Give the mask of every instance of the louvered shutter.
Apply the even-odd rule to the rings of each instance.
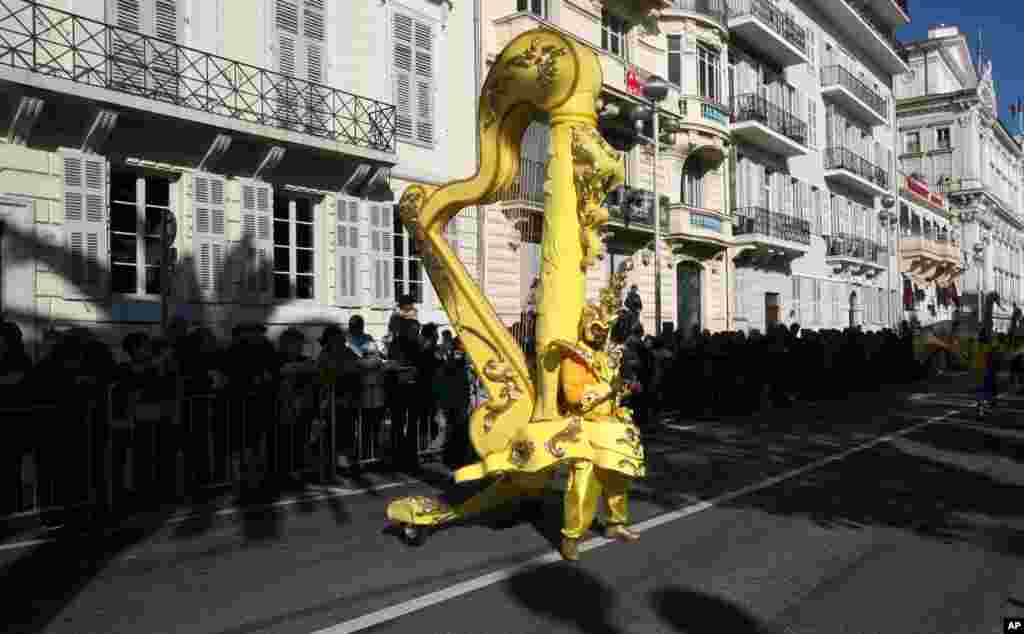
[[[379,307],[386,307],[392,305],[394,294],[392,240],[391,230],[394,226],[393,221],[393,211],[390,205],[371,204],[369,208],[370,222],[370,250],[372,278],[371,283],[371,294],[375,305]],[[407,246],[406,256],[410,255],[411,247]]]
[[[304,58],[305,77],[311,84],[306,92],[306,121],[307,131],[313,134],[323,136],[329,133],[330,95],[323,86],[326,82],[325,54],[326,44],[326,26],[324,0],[305,0],[302,9],[302,42]]]
[[[360,252],[359,230],[360,226],[360,201],[352,199],[340,199],[338,206],[338,217],[336,237],[337,267],[336,296],[336,304],[343,306],[356,306],[360,304],[359,264]]]
[[[68,298],[96,298],[105,294],[107,274],[109,267],[107,208],[107,161],[103,158],[73,150],[62,150],[64,177],[63,181],[64,229],[68,259],[64,296]]]
[[[241,191],[242,235],[243,244],[248,250],[245,255],[243,267],[243,286],[252,299],[268,299],[270,294],[270,283],[273,265],[272,207],[272,189],[269,184],[251,181],[242,184]]]
[[[410,139],[414,136],[413,109],[413,67],[414,63],[413,20],[409,16],[395,12],[393,16],[393,59],[395,79],[395,101],[397,109],[397,135],[401,138]]]
[[[227,267],[228,248],[226,230],[225,180],[220,177],[208,174],[197,173],[193,178],[193,255],[195,266],[195,277],[198,287],[196,291],[197,299],[210,301],[228,299],[232,288]]]
[[[428,144],[433,144],[435,133],[434,66],[434,29],[429,23],[415,19],[403,13],[395,12],[392,20],[393,60],[395,80],[395,99],[398,112],[397,133],[402,138]]]
[[[179,0],[108,0],[109,21],[116,27],[110,31],[110,80],[117,89],[138,92],[168,100],[175,100],[178,95],[179,65],[178,48],[173,43],[180,42],[183,22],[182,12],[179,6]],[[138,34],[153,36],[161,39],[145,41]]]
[[[301,119],[299,111],[299,98],[301,91],[301,85],[299,81],[305,73],[300,31],[300,11],[299,0],[275,0],[276,59],[278,72],[284,76],[275,78],[277,85],[273,98],[277,101],[273,105],[281,126],[288,128],[297,127]]]

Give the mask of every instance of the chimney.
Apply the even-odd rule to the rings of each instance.
[[[928,39],[939,39],[959,35],[959,30],[957,26],[948,26],[945,24],[939,24],[930,28],[928,32]]]

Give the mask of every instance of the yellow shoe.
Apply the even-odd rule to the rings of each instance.
[[[641,536],[622,525],[617,525],[609,525],[605,531],[605,538],[612,539],[622,542],[634,542],[639,540]]]
[[[560,553],[564,560],[571,561],[578,561],[579,557],[578,546],[578,540],[564,536],[560,548]]]

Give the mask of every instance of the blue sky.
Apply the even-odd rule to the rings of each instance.
[[[981,0],[909,0],[911,23],[898,31],[897,35],[901,42],[926,38],[928,27],[941,23],[958,26],[962,32],[968,35],[972,53],[972,60],[976,56],[978,31],[983,32],[984,57],[991,60],[993,65],[993,75],[996,85],[1000,117],[1012,132],[1017,132],[1016,120],[1010,114],[1008,108],[1018,97],[1024,97],[1024,65],[1021,58],[1021,32],[1018,27],[1024,27],[1024,3],[1019,0],[992,2]]]

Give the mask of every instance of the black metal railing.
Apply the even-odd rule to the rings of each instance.
[[[129,94],[226,117],[296,131],[357,146],[388,152],[395,152],[397,119],[394,105],[183,46],[175,42],[138,33],[47,6],[33,0],[0,0],[0,65]]]
[[[671,0],[671,3],[667,10],[682,10],[709,17],[722,25],[726,25],[728,11],[726,5],[725,0]]]
[[[896,38],[895,30],[889,27],[870,9],[865,4],[862,0],[849,0],[847,4],[891,47],[893,51],[902,57],[903,50],[901,45]]]
[[[861,260],[874,263],[882,263],[887,250],[884,245],[862,237],[844,233],[837,233],[827,238],[826,256]]]
[[[729,17],[753,16],[768,26],[801,51],[806,53],[806,32],[789,14],[782,11],[768,0],[729,0]]]
[[[837,65],[822,67],[821,74],[822,86],[839,85],[846,88],[878,114],[888,119],[887,100],[877,94],[845,68]]]
[[[767,209],[759,207],[743,207],[735,209],[734,216],[734,235],[761,235],[806,245],[810,245],[810,222],[787,214],[772,212]]]
[[[825,152],[825,162],[824,169],[829,170],[840,169],[850,172],[883,188],[888,188],[888,176],[886,171],[867,161],[846,148],[840,147],[828,147]]]
[[[763,124],[775,131],[801,144],[806,146],[807,130],[807,124],[790,113],[760,95],[754,94],[743,94],[735,97],[733,101],[733,119],[735,123],[750,121],[755,121]]]
[[[644,191],[643,204],[637,206],[627,202],[620,204],[611,204],[607,206],[610,221],[619,224],[631,227],[639,227],[652,230],[654,226],[653,203],[653,197],[650,192]],[[660,224],[663,231],[667,231],[669,226],[669,211],[667,205],[663,202],[660,209],[661,215]]]

